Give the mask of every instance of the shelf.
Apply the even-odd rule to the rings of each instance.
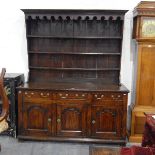
[[[31,66],[28,68],[32,69],[45,70],[61,70],[74,71],[74,70],[79,71],[110,71],[108,70],[112,71],[110,70],[116,70],[117,71],[118,70],[119,72],[120,68],[59,68],[53,67],[55,68],[49,67],[35,67]]]
[[[38,52],[30,51],[27,53],[32,54],[49,54],[53,55],[51,54],[56,55],[121,55],[121,53],[116,53],[112,52],[114,53],[110,52],[112,53],[107,52],[103,53],[94,53],[96,52],[92,53],[87,53],[75,52],[76,53],[69,52]]]
[[[74,16],[71,10],[66,14],[62,11],[60,11],[49,16],[50,20],[44,16],[39,19],[37,14],[37,19],[36,19],[36,15],[28,15],[37,20],[33,20],[29,17],[26,23],[27,32],[26,36],[28,41],[28,53],[30,76],[29,80],[38,81],[51,81],[52,79],[63,78],[72,78],[79,79],[84,78],[88,79],[93,78],[103,78],[106,83],[112,83],[119,84],[119,79],[121,67],[122,42],[123,38],[123,22],[120,15],[118,21],[116,17],[119,16],[114,14],[109,16],[110,18],[106,18],[107,14],[103,15],[100,11],[94,16],[90,10],[90,14],[85,14],[81,15],[81,11],[75,14],[77,21],[71,21],[71,18]]]
[[[49,36],[35,35],[27,35],[27,38],[40,38],[55,39],[122,39],[122,37],[120,36],[115,36],[117,37],[113,36],[114,37],[106,36]]]

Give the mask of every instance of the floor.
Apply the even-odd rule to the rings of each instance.
[[[5,136],[0,136],[0,142],[2,150],[1,149],[0,155],[95,155],[95,153],[90,153],[92,150],[92,148],[100,147],[108,149],[109,147],[99,144],[100,145],[92,144],[87,144],[73,143],[47,142],[28,141],[19,141],[16,139],[11,137]],[[99,155],[98,150],[97,152],[95,148],[94,152]],[[117,146],[113,146],[111,147],[115,147]],[[107,153],[105,154],[107,155]]]
[[[25,141],[21,142],[20,142],[16,139],[9,137],[5,136],[1,136],[0,139],[1,147],[1,151],[0,155],[89,155],[89,145],[85,144],[81,144],[63,143],[45,142]]]

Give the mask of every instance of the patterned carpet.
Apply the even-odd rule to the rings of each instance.
[[[115,147],[105,146],[99,146],[101,147],[96,146],[92,147],[94,146],[90,147],[90,155],[119,155],[120,153],[120,147]]]

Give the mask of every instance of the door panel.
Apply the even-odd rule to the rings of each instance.
[[[24,133],[26,134],[36,136],[34,135],[41,136],[47,136],[51,134],[54,134],[55,127],[54,126],[54,104],[53,107],[49,104],[33,103],[24,103],[24,115],[23,113],[24,121]]]
[[[44,125],[44,123],[46,120],[45,121],[46,117],[42,117],[45,115],[46,110],[44,109],[42,108],[44,107],[38,106],[34,105],[36,106],[32,106],[27,109],[27,120],[28,124],[27,125],[28,129],[35,129],[42,130],[47,129],[47,125],[49,125],[45,123]]]
[[[92,105],[92,137],[103,138],[109,139],[112,138],[116,138],[121,136],[121,113],[122,115],[121,110],[120,111],[118,107],[117,109],[113,107],[98,106],[94,105],[93,107]]]
[[[96,116],[96,120],[98,120],[97,125],[96,123],[98,131],[100,132],[104,131],[105,132],[116,132],[116,125],[115,118],[116,112],[110,109],[102,109],[102,111],[97,111]],[[104,124],[103,122],[104,119]]]
[[[81,117],[81,109],[73,108],[71,108],[67,107],[69,108],[64,109],[62,113],[62,125],[65,131],[66,130],[81,130],[82,128],[80,121],[79,117],[80,119]]]
[[[88,120],[87,115],[88,110],[87,105],[83,104],[64,102],[66,103],[57,104],[57,135],[59,136],[76,137],[82,137],[86,136]]]

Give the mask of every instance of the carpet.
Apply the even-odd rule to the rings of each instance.
[[[112,147],[108,146],[91,146],[90,149],[90,155],[120,155],[120,147],[116,147],[110,146]]]

